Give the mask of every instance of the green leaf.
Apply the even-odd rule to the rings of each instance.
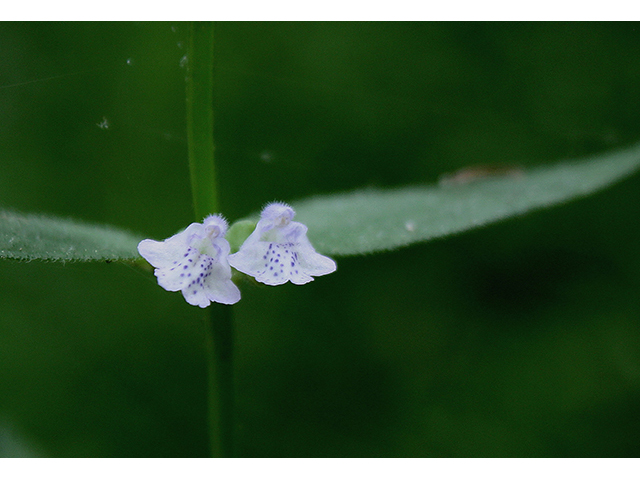
[[[321,196],[293,203],[298,220],[309,226],[309,238],[320,253],[342,256],[372,253],[396,248],[464,231],[537,209],[551,206],[593,193],[633,173],[640,165],[640,144],[622,151],[597,156],[577,162],[569,162],[472,180],[468,183],[451,181],[437,185],[386,190],[366,190],[343,194]],[[24,260],[138,260],[137,244],[142,238],[118,229],[37,215],[26,215],[0,210],[0,257]],[[242,221],[235,224],[229,232],[236,249],[253,227],[254,223]]]
[[[292,203],[297,213],[296,219],[308,226],[310,240],[320,253],[341,256],[364,254],[388,250],[461,232],[493,222],[588,195],[629,175],[640,166],[640,144],[624,150],[592,157],[576,162],[563,163],[472,180],[467,183],[451,181],[438,185],[387,190],[366,190],[343,194],[322,196]]]
[[[136,248],[141,239],[127,232],[111,227],[94,225],[75,221],[32,214],[22,214],[6,211],[0,211],[0,258],[8,258],[22,260],[50,260],[73,261],[114,260],[132,260],[140,258]]]
[[[229,228],[225,237],[228,241],[230,245],[230,249],[231,253],[235,253],[250,234],[252,233],[256,226],[257,222],[250,220],[240,220],[236,222]]]

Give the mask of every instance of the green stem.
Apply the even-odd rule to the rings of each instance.
[[[197,221],[202,221],[205,216],[218,212],[218,205],[215,164],[214,159],[213,126],[213,24],[209,22],[190,22],[189,28],[187,59],[186,101],[188,149],[193,200]]]
[[[208,361],[209,373],[209,387],[208,391],[209,399],[210,447],[212,457],[233,457],[234,400],[233,379],[233,321],[232,310],[231,306],[213,303],[209,308],[210,312],[210,318],[206,319]]]
[[[207,215],[219,212],[214,155],[213,130],[213,25],[209,22],[191,22],[189,26],[187,57],[187,70],[186,93],[188,150],[192,191],[196,221],[202,221]],[[229,457],[233,455],[233,410],[234,398],[233,375],[233,319],[231,306],[214,304],[209,309],[210,314],[205,321],[209,384],[208,392],[209,426],[211,453],[213,457]]]

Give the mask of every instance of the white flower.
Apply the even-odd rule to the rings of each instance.
[[[253,277],[258,281],[270,285],[279,285],[290,281],[295,284],[302,285],[313,280],[312,276],[317,276],[333,273],[336,269],[336,265],[333,260],[317,253],[307,238],[307,227],[300,223],[292,221],[295,213],[291,207],[282,203],[271,203],[264,208],[261,214],[261,218],[254,231],[245,241],[238,252],[229,256],[229,263],[237,270]]]
[[[240,298],[240,291],[231,280],[231,269],[227,259],[230,249],[229,243],[224,237],[227,230],[227,223],[222,217],[213,215],[204,219],[203,223],[192,223],[183,231],[161,242],[147,239],[140,242],[137,250],[154,268],[159,285],[168,291],[181,291],[189,304],[205,308],[212,302],[231,304],[238,302]]]

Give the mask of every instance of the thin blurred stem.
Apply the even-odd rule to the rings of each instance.
[[[188,146],[191,182],[194,207],[197,221],[201,221],[207,215],[217,213],[218,205],[215,164],[214,159],[213,126],[213,24],[209,22],[190,22],[189,31],[187,55],[186,101]]]
[[[192,192],[196,221],[202,221],[208,214],[219,213],[214,155],[213,128],[213,24],[209,22],[191,22],[189,26],[186,91],[188,148]],[[209,384],[208,388],[209,430],[211,455],[215,457],[233,457],[234,394],[233,377],[233,322],[232,307],[215,303],[207,309],[209,314],[205,320],[205,330]]]
[[[210,316],[205,321],[207,343],[209,378],[208,394],[209,402],[210,448],[212,457],[233,457],[234,400],[233,377],[233,318],[231,306],[213,303],[209,308]]]

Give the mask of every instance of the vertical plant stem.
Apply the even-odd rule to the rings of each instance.
[[[191,183],[196,221],[202,221],[207,215],[219,212],[214,155],[213,128],[213,24],[209,22],[190,22],[188,36],[186,94],[188,147]],[[208,309],[209,314],[205,319],[205,330],[207,353],[209,384],[208,388],[209,428],[211,455],[215,457],[233,457],[234,394],[233,377],[233,319],[231,306],[213,303]]]
[[[209,22],[190,22],[189,31],[187,55],[186,101],[188,149],[193,202],[197,221],[202,221],[204,217],[210,214],[217,213],[218,205],[215,164],[214,159],[213,126],[213,24]]]
[[[208,391],[210,438],[210,449],[212,457],[233,457],[234,400],[233,377],[233,319],[231,306],[213,303],[209,308],[210,316],[205,319],[208,359],[209,380]]]

